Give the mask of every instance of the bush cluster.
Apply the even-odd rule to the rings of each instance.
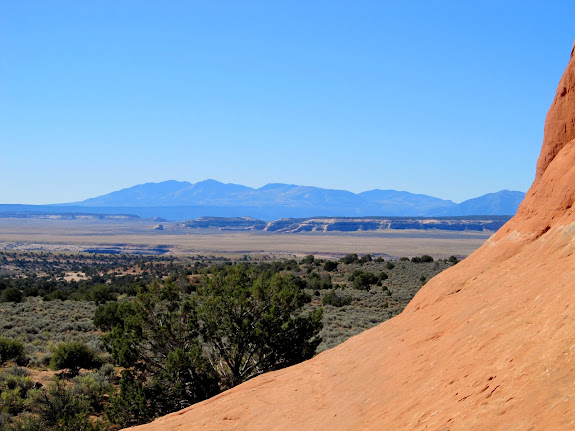
[[[316,272],[313,272],[308,275],[307,281],[305,287],[312,290],[321,289],[330,289],[333,287],[332,283],[332,279],[329,274],[325,273],[321,275]]]
[[[92,417],[103,412],[107,394],[112,392],[112,380],[115,374],[114,367],[109,365],[96,372],[79,376],[70,381],[65,381],[57,379],[45,387],[38,383],[33,383],[26,369],[14,367],[0,373],[0,430],[8,431],[102,431],[111,429],[110,423],[102,418],[95,420]]]
[[[348,295],[342,295],[338,294],[335,290],[332,290],[322,298],[322,305],[330,305],[336,307],[342,307],[351,304],[352,300],[352,297]]]
[[[377,275],[371,272],[356,269],[350,276],[348,280],[352,282],[353,289],[366,290],[370,290],[370,286],[378,284],[381,285],[381,281],[385,280],[389,277],[385,272],[381,272]]]
[[[413,257],[411,260],[412,262],[417,263],[427,263],[432,262],[435,260],[429,255],[423,255],[420,257]]]

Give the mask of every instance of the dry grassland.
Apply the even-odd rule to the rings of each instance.
[[[429,254],[437,258],[445,258],[452,255],[467,256],[487,240],[493,232],[476,232],[424,231],[417,230],[339,233],[335,232],[284,234],[261,232],[238,232],[198,229],[175,229],[175,224],[165,223],[163,231],[153,231],[156,222],[149,221],[55,220],[2,218],[0,222],[0,249],[35,249],[80,251],[94,247],[115,247],[126,251],[143,250],[160,247],[171,253],[223,253],[310,254],[322,256],[337,256],[355,252],[395,257]]]

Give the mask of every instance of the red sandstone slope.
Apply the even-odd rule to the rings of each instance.
[[[575,123],[575,62],[572,58],[562,79],[545,123],[545,137],[535,180],[517,215],[480,249],[463,262],[436,277],[425,286],[401,315],[297,366],[261,376],[211,399],[138,428],[142,430],[546,430],[575,430],[575,245]]]

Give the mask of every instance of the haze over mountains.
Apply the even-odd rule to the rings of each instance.
[[[343,217],[372,216],[422,216],[513,215],[524,196],[523,192],[505,190],[489,194],[457,204],[452,201],[426,195],[392,190],[373,190],[360,193],[306,186],[272,183],[257,189],[237,184],[226,184],[213,180],[207,180],[196,183],[170,180],[166,182],[141,184],[79,202],[57,205],[60,207],[90,208],[89,212],[99,212],[103,209],[110,213],[131,213],[146,217],[162,217],[170,220],[187,219],[205,216],[233,217],[244,216],[268,220],[290,217],[336,216]]]

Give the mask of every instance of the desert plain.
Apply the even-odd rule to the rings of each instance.
[[[162,230],[153,230],[158,222],[143,220],[66,220],[15,218],[1,218],[0,223],[0,250],[100,251],[123,252],[150,254],[172,253],[177,254],[218,254],[235,255],[240,254],[301,255],[312,254],[328,257],[336,257],[351,253],[367,253],[390,258],[428,254],[438,258],[447,258],[452,255],[464,258],[481,246],[493,233],[489,231],[476,231],[458,232],[434,230],[393,230],[373,232],[314,232],[281,234],[272,232],[232,231],[220,231],[216,229],[178,229],[175,223],[165,223]]]

